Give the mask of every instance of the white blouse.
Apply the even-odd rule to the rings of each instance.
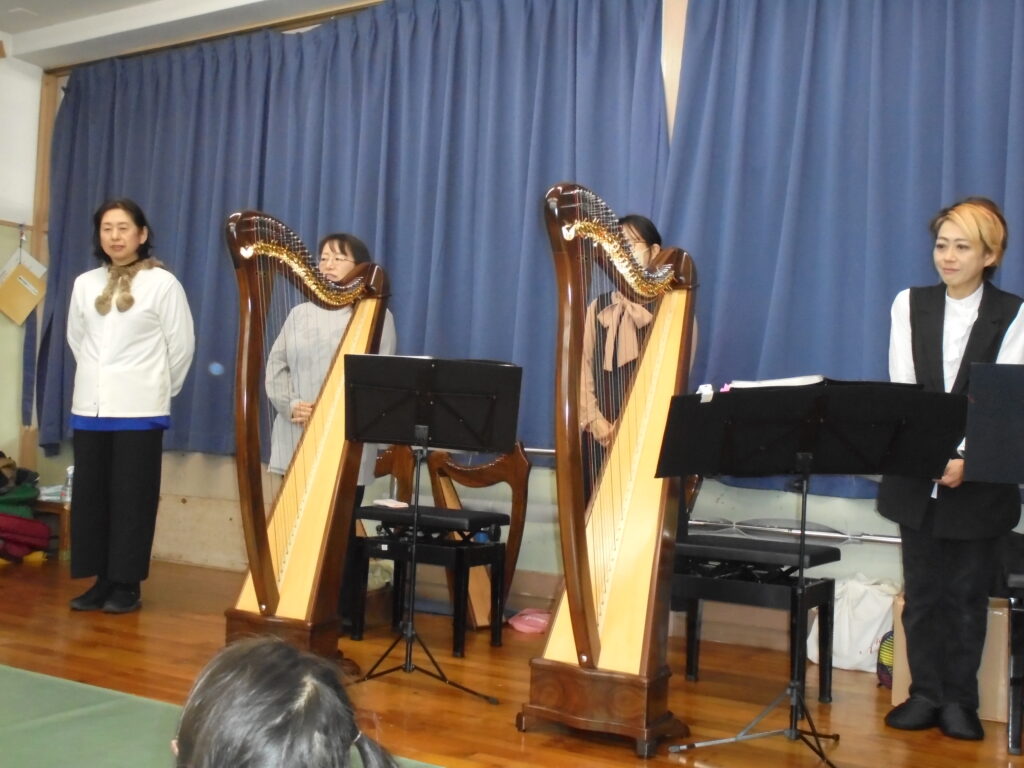
[[[67,340],[77,362],[71,411],[78,416],[134,418],[169,415],[171,398],[181,390],[193,357],[195,344],[192,317],[183,288],[171,272],[158,267],[140,270],[133,278],[131,288],[134,304],[126,312],[119,311],[113,303],[106,316],[95,309],[95,301],[107,284],[108,268],[103,266],[78,276],[73,286],[67,324]]]
[[[955,382],[973,325],[977,318],[984,287],[984,283],[971,295],[962,299],[954,299],[946,295],[943,331],[943,356],[944,390],[949,392]],[[905,289],[896,296],[891,309],[891,332],[889,350],[889,369],[891,381],[902,383],[917,383],[914,367],[910,318],[910,289]],[[995,363],[1003,364],[1023,364],[1024,358],[1024,304],[1006,332]]]

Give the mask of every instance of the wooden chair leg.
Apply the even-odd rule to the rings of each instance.
[[[694,682],[698,680],[699,655],[702,603],[700,599],[687,600],[686,639],[686,679]]]
[[[71,536],[70,529],[70,503],[65,503],[59,516],[59,526],[58,553],[59,559],[65,560],[70,558],[70,542]]]

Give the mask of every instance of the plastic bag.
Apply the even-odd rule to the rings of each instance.
[[[893,583],[875,581],[862,574],[855,574],[852,578],[837,580],[835,588],[835,604],[833,622],[833,666],[844,669],[876,672],[879,646],[885,634],[893,629],[893,601],[899,590]],[[818,663],[818,618],[816,617],[811,627],[807,642],[807,656],[813,663]]]

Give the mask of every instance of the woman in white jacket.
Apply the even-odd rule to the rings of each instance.
[[[144,212],[130,199],[106,201],[94,214],[94,254],[103,265],[77,277],[73,288],[66,337],[77,362],[71,412],[76,473],[72,505],[71,577],[97,577],[93,586],[71,601],[71,609],[127,613],[141,608],[140,584],[148,574],[159,497],[163,434],[170,424],[170,399],[180,391],[195,352],[192,316],[181,284],[151,255],[152,237]]]

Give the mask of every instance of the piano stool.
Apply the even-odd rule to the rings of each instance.
[[[476,535],[483,533],[496,539],[501,527],[510,524],[509,514],[461,509],[453,510],[421,506],[419,512],[419,536],[416,543],[417,564],[440,565],[451,569],[454,575],[453,626],[453,656],[464,657],[468,602],[469,568],[485,565],[491,566],[491,646],[501,646],[504,602],[505,543],[499,540],[475,541]],[[407,564],[411,561],[411,538],[409,534],[413,518],[412,508],[362,507],[356,511],[357,519],[379,521],[380,535],[355,538],[351,553],[355,560],[353,572],[357,581],[352,586],[352,640],[362,640],[365,626],[365,600],[370,558],[391,559],[395,564],[392,612],[392,625],[397,628],[404,618],[404,601]]]
[[[791,668],[797,671],[802,696],[804,692],[806,675],[806,636],[797,636],[797,621],[802,610],[805,620],[804,629],[810,628],[807,618],[810,609],[817,607],[819,624],[819,702],[831,702],[833,617],[835,598],[834,579],[806,577],[803,599],[798,596],[799,543],[722,535],[691,534],[676,544],[672,594],[672,610],[686,611],[686,678],[695,682],[698,677],[702,601],[708,600],[788,610],[790,619],[789,651]],[[841,553],[837,547],[807,543],[804,560],[804,569],[841,560]]]

